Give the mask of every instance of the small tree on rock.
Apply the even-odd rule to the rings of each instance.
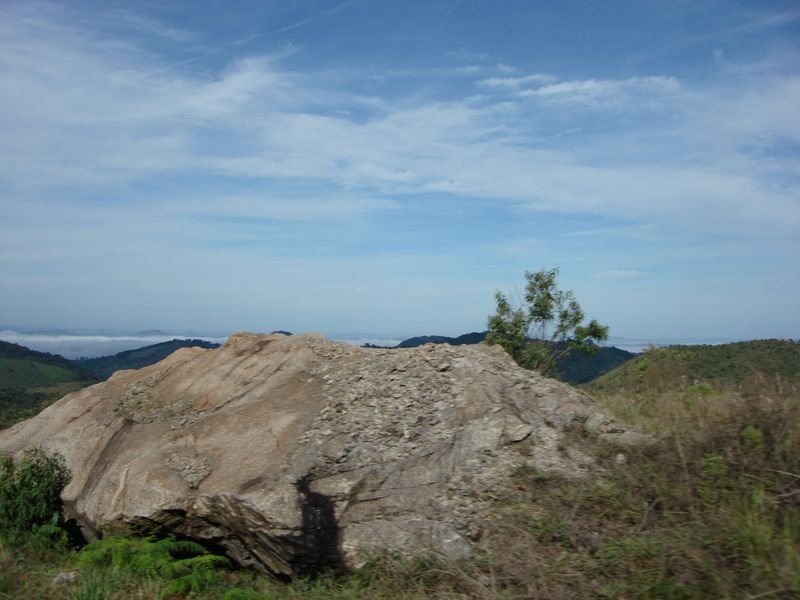
[[[497,308],[496,313],[489,317],[487,343],[500,345],[524,368],[537,370],[544,374],[556,372],[558,362],[573,351],[591,353],[597,350],[596,342],[608,339],[608,326],[599,324],[595,319],[584,325],[585,314],[571,291],[559,291],[556,280],[560,269],[554,268],[533,273],[526,271],[525,303],[521,306],[513,306],[510,300],[499,291],[495,294]]]

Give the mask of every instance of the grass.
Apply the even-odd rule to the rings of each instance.
[[[350,574],[282,583],[248,572],[216,567],[200,587],[170,594],[170,569],[147,573],[112,561],[86,562],[77,551],[0,547],[0,598],[210,598],[227,600],[399,598],[564,599],[800,599],[800,395],[797,382],[784,376],[755,374],[730,387],[692,382],[670,387],[666,379],[646,392],[626,395],[617,391],[598,398],[613,412],[658,437],[654,445],[633,449],[612,448],[578,430],[576,443],[591,444],[601,461],[602,477],[579,481],[523,469],[516,470],[511,488],[494,506],[473,559],[446,566],[431,560],[406,561],[390,557],[377,558]],[[50,583],[55,573],[80,569],[77,581],[54,586]]]
[[[710,419],[706,410],[695,409],[704,419],[691,428],[673,428],[672,433],[651,447],[627,453],[624,466],[607,459],[608,477],[580,483],[533,473],[519,475],[519,495],[513,504],[497,512],[489,549],[501,579],[522,598],[800,598],[800,412],[796,396],[762,403],[725,399],[726,408]],[[673,415],[673,423],[690,422],[683,414]],[[651,423],[652,430],[660,429],[658,422]]]

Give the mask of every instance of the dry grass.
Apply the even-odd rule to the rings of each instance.
[[[796,385],[762,379],[757,387],[722,390],[693,385],[644,398],[615,397],[602,399],[612,411],[662,438],[655,446],[627,452],[624,466],[606,459],[607,474],[600,481],[578,482],[531,473],[519,474],[517,498],[498,510],[484,543],[500,590],[520,598],[562,599],[571,598],[800,598],[800,399]]]

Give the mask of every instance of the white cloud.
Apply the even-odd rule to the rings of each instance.
[[[480,80],[476,82],[478,86],[493,88],[500,88],[517,89],[525,84],[534,83],[548,84],[556,79],[551,75],[545,74],[532,74],[530,75],[515,77],[492,77]]]
[[[527,88],[518,92],[519,96],[530,98],[540,98],[558,102],[595,104],[610,100],[625,101],[630,101],[632,96],[649,95],[673,94],[680,89],[680,84],[677,78],[669,76],[651,76],[647,77],[636,77],[618,80],[599,80],[595,79],[557,82],[534,88]]]
[[[800,79],[789,75],[763,77],[750,73],[716,88],[683,82],[670,75],[608,79],[561,80],[543,73],[477,80],[486,95],[442,100],[428,94],[365,96],[350,92],[359,72],[327,77],[285,69],[285,54],[240,57],[219,72],[201,77],[178,70],[159,71],[159,61],[133,42],[95,38],[65,17],[65,10],[50,7],[33,20],[15,8],[5,9],[0,39],[0,123],[5,134],[0,142],[0,178],[10,189],[26,193],[96,187],[108,194],[165,175],[213,174],[264,182],[314,182],[335,188],[341,194],[325,199],[313,194],[297,202],[275,191],[231,201],[226,208],[234,214],[264,214],[294,220],[338,214],[363,214],[392,207],[395,196],[439,192],[527,207],[536,211],[598,214],[657,223],[683,231],[789,230],[798,225],[795,188],[775,186],[768,177],[776,172],[800,175],[796,160],[743,155],[742,144],[767,145],[780,136],[800,141],[800,124],[795,107],[800,105]],[[586,109],[612,106],[618,116],[600,133],[587,132]],[[453,59],[488,59],[458,52]]]

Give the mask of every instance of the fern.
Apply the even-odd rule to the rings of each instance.
[[[125,569],[140,576],[165,580],[169,582],[166,589],[167,594],[184,594],[200,591],[217,579],[219,570],[228,567],[230,563],[226,557],[211,554],[201,545],[195,542],[186,540],[176,540],[173,535],[162,539],[126,537],[111,537],[93,542],[80,551],[78,558],[78,566],[95,566]]]
[[[209,554],[198,556],[174,562],[173,577],[180,572],[186,573],[172,580],[165,590],[169,594],[185,594],[191,592],[198,592],[216,580],[218,576],[218,569],[227,567],[229,563],[225,557]]]
[[[115,567],[121,568],[129,566],[135,554],[140,551],[143,545],[147,543],[146,539],[122,537],[110,537],[95,541],[86,546],[79,552],[77,562],[80,567],[90,566]]]

